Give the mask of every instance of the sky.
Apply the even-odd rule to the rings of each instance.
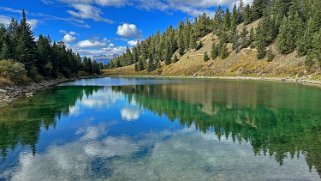
[[[32,28],[36,39],[40,34],[49,35],[52,41],[64,41],[68,47],[81,54],[81,56],[98,57],[110,58],[123,53],[127,47],[133,47],[136,43],[159,31],[163,32],[170,25],[176,27],[180,20],[193,19],[204,12],[213,16],[218,5],[225,7],[232,7],[234,3],[239,3],[239,0],[0,0],[0,23],[8,25],[11,17],[20,20],[22,8],[26,10],[28,21]],[[252,0],[243,0],[244,3],[250,3]]]

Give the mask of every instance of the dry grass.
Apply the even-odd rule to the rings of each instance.
[[[0,86],[9,86],[13,85],[13,82],[8,79],[1,76],[0,77]]]

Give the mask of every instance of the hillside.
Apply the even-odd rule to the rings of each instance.
[[[316,64],[310,67],[305,65],[305,57],[298,57],[296,51],[286,55],[276,54],[274,60],[271,62],[267,61],[267,57],[261,60],[257,60],[257,49],[245,48],[238,53],[232,50],[232,43],[228,43],[229,56],[224,60],[218,57],[217,59],[206,62],[203,59],[205,52],[211,52],[212,44],[214,43],[218,44],[219,40],[217,36],[210,33],[201,39],[203,47],[198,50],[188,50],[184,55],[180,56],[176,51],[172,58],[176,55],[179,59],[178,62],[167,65],[163,62],[160,68],[150,72],[146,70],[140,71],[135,71],[135,66],[131,65],[112,69],[104,69],[104,75],[150,75],[173,76],[243,76],[266,77],[282,77],[303,78],[321,80],[321,73],[319,64]],[[260,20],[258,20],[246,25],[246,29],[256,28]],[[275,52],[277,52],[276,42],[273,42],[269,47]],[[236,28],[238,29],[242,29],[243,23]]]

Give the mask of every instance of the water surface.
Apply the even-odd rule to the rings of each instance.
[[[320,180],[321,166],[321,94],[320,88],[306,87],[301,85],[254,81],[222,80],[181,80],[103,78],[82,80],[63,84],[54,88],[37,93],[34,97],[20,99],[0,110],[0,180],[173,180]]]

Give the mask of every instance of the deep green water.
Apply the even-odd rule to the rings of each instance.
[[[28,180],[32,181],[55,180],[185,180],[320,180],[321,170],[321,89],[292,84],[254,81],[219,80],[175,80],[103,78],[82,80],[61,85],[51,89],[37,93],[34,97],[21,99],[0,110],[0,180]]]

